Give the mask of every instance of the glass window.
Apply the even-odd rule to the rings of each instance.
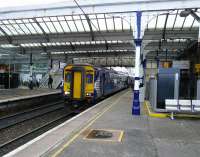
[[[71,83],[72,76],[71,78],[71,73],[67,73],[65,76],[65,81],[69,83],[70,81]]]
[[[93,83],[93,75],[91,74],[87,74],[86,77],[86,83],[90,84]]]

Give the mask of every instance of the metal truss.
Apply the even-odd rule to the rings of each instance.
[[[65,10],[71,7],[61,7],[55,8],[49,6],[46,13],[51,12],[55,14],[43,14],[43,8],[33,9],[26,9],[22,11],[28,14],[19,18],[19,14],[22,10],[9,11],[5,12],[5,16],[0,19],[0,47],[14,51],[15,53],[26,54],[33,53],[48,55],[73,54],[73,57],[79,57],[83,55],[90,56],[94,55],[101,56],[102,54],[106,56],[111,55],[115,58],[116,53],[131,52],[135,50],[133,41],[134,37],[134,16],[132,11],[116,12],[110,11],[90,13],[90,12],[73,14],[66,12],[65,14],[61,11],[63,14],[53,11],[59,8]],[[175,55],[172,54],[171,57],[175,57],[179,52],[186,48],[189,43],[188,41],[195,41],[198,37],[198,22],[193,15],[185,17],[180,17],[180,14],[183,9],[179,9],[179,7],[173,9],[176,5],[174,2],[170,1],[170,6],[165,6],[166,10],[157,12],[153,10],[152,14],[157,14],[146,26],[144,34],[143,41],[147,43],[143,50],[149,52],[148,56],[156,57],[155,52],[159,49],[164,50],[173,51]],[[106,2],[104,5],[100,4],[94,7],[100,8],[108,6],[116,8],[119,4],[124,5],[136,3],[134,2],[129,2],[125,3],[121,2],[114,5]],[[148,2],[148,5],[157,4],[161,4],[161,5],[169,3],[168,1],[162,2]],[[198,17],[200,9],[196,8],[191,10]],[[42,16],[32,16],[31,13],[37,13]],[[76,7],[72,4],[71,9],[77,11]],[[187,5],[192,7],[198,1],[194,1],[194,4]],[[189,4],[189,1],[185,0],[183,4]],[[143,16],[147,16],[151,12],[146,12]],[[139,2],[142,6],[146,1]],[[83,5],[82,8],[92,7],[88,5],[87,7]],[[130,53],[128,54],[131,56],[134,54]],[[159,54],[162,59],[163,55]],[[174,6],[171,6],[173,2]]]

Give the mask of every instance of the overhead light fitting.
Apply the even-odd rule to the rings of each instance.
[[[180,17],[187,17],[191,12],[191,10],[190,9],[186,9],[180,12]]]

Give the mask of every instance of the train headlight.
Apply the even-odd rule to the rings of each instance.
[[[93,96],[93,93],[86,93],[86,96]]]
[[[69,91],[65,91],[65,95],[69,95],[71,93]]]

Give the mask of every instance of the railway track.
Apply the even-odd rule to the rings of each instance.
[[[0,131],[9,127],[11,127],[18,124],[34,118],[36,118],[40,116],[44,115],[48,113],[55,112],[53,111],[59,110],[63,108],[63,101],[59,101],[59,102],[49,104],[41,106],[42,107],[36,107],[38,108],[31,109],[21,112],[11,115],[0,118]]]
[[[64,107],[63,102],[56,102],[58,103],[54,103],[46,105],[33,109],[18,113],[8,116],[1,118],[0,119],[0,133],[3,137],[0,137],[0,156],[1,156],[13,150],[38,136],[52,128],[60,124],[81,112],[90,106],[87,106],[87,105],[73,111],[67,111]]]
[[[76,113],[73,112],[69,113],[65,115],[58,117],[58,118],[46,123],[45,124],[30,131],[23,134],[0,145],[0,155],[2,155],[6,153],[20,145],[27,142],[31,139],[33,139],[33,137],[35,137],[59,124],[70,118],[74,116],[75,114]]]

